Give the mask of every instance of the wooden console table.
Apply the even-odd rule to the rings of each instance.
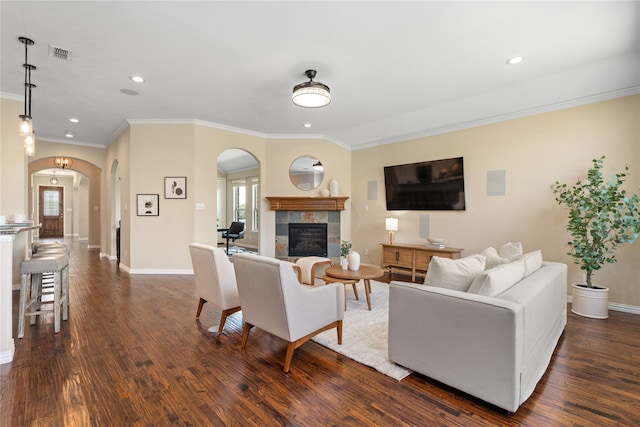
[[[395,244],[381,243],[382,249],[382,260],[381,267],[389,269],[390,274],[393,268],[411,271],[411,278],[415,283],[416,273],[425,274],[432,256],[455,259],[461,258],[461,248],[452,248],[446,247],[442,249],[437,249],[428,247],[421,245],[415,245]]]

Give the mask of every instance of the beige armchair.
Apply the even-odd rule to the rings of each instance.
[[[189,245],[197,291],[200,298],[196,315],[196,319],[200,316],[203,306],[206,302],[211,302],[223,310],[218,328],[218,333],[222,333],[227,317],[241,309],[234,269],[224,250],[210,246],[193,243]]]
[[[289,372],[294,350],[319,333],[333,328],[337,330],[338,344],[342,343],[342,322],[344,314],[344,285],[339,283],[318,287],[312,287],[301,285],[298,280],[292,263],[258,255],[241,253],[232,255],[243,313],[244,326],[241,347],[245,348],[251,328],[255,326],[283,339],[288,342],[283,372]]]

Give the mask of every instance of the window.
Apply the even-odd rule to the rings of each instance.
[[[60,212],[59,211],[59,195],[60,195],[59,191],[53,191],[45,190],[43,197],[43,212],[44,216],[58,216]]]
[[[236,221],[246,222],[246,182],[243,178],[243,180],[235,180],[232,182],[233,202],[233,220]]]
[[[251,179],[252,183],[251,187],[252,195],[252,208],[253,216],[252,227],[252,231],[258,232],[259,228],[259,199],[260,201],[259,193],[259,178],[255,177]]]

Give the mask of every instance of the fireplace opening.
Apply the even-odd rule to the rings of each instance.
[[[327,223],[289,223],[289,250],[288,255],[292,257],[299,256],[318,256],[327,257]]]

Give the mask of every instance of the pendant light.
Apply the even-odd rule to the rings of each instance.
[[[19,132],[20,136],[24,137],[25,154],[32,157],[35,153],[35,134],[33,128],[32,117],[31,113],[32,107],[32,101],[31,90],[37,86],[31,83],[31,70],[37,70],[35,66],[28,63],[28,47],[34,45],[34,41],[26,37],[19,37],[18,40],[25,45],[25,59],[23,65],[25,71],[24,94],[24,114],[19,115],[20,120],[19,125]]]
[[[50,183],[54,185],[58,184],[58,179],[56,178],[55,171],[53,172],[53,176],[50,180]]]

